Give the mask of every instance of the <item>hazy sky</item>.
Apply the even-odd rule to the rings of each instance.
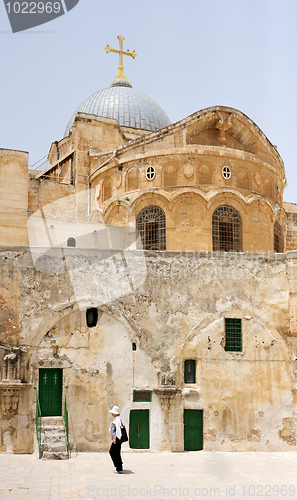
[[[288,182],[285,194],[285,201],[297,202],[297,174],[295,164],[296,89],[297,37],[297,0],[83,0],[67,14],[42,26],[16,34],[12,34],[3,1],[0,0],[1,91],[0,96],[0,147],[28,151],[30,165],[48,153],[51,143],[62,138],[67,122],[78,105],[94,92],[107,87],[117,73],[118,59],[116,54],[106,54],[104,48],[107,44],[118,47],[117,34],[125,36],[125,49],[137,51],[137,59],[125,58],[125,73],[135,88],[149,95],[165,110],[172,122],[178,121],[203,108],[216,105],[225,105],[238,109],[250,117],[262,130],[271,142],[277,146],[285,164]]]

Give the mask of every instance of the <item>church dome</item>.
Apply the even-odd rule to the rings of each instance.
[[[76,110],[72,116],[66,128],[64,137],[68,136],[75,119],[76,114],[80,112],[113,119],[117,120],[120,126],[128,127],[150,131],[156,131],[171,124],[170,120],[164,111],[155,101],[145,94],[133,88],[130,82],[125,78],[115,78],[109,88],[98,91],[86,99]]]

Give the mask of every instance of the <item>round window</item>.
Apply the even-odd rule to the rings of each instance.
[[[146,178],[149,180],[153,180],[155,176],[155,168],[153,166],[149,166],[148,168],[147,166],[146,174]]]
[[[222,169],[222,174],[223,178],[228,179],[231,177],[231,168],[230,170],[229,166],[224,166]]]

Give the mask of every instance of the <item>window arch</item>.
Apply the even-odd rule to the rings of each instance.
[[[67,247],[76,247],[76,239],[73,237],[69,237],[67,240]]]
[[[225,206],[220,206],[215,209],[212,219],[212,229],[213,251],[223,251],[227,252],[234,251],[242,251],[242,225],[240,216],[236,209],[227,205]]]
[[[150,206],[143,209],[139,214],[137,218],[137,231],[141,239],[143,249],[148,250],[166,250],[166,219],[164,211],[160,207],[156,206]]]
[[[126,183],[126,187],[127,191],[133,191],[137,189],[138,189],[138,174],[139,172],[137,168],[132,168],[127,172]]]
[[[102,197],[102,201],[105,201],[111,198],[112,196],[112,182],[110,177],[107,177],[103,182],[103,188]]]
[[[283,233],[282,228],[279,222],[276,221],[274,225],[274,252],[278,253],[282,253],[284,251],[283,248]]]

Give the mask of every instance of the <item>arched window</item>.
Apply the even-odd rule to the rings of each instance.
[[[138,189],[138,169],[134,168],[132,168],[127,172],[126,183],[126,187],[127,191],[133,191],[137,189]]]
[[[232,206],[219,206],[214,211],[212,219],[212,229],[213,251],[223,251],[227,252],[236,251],[241,251],[242,247],[241,239],[242,227],[240,215]]]
[[[160,207],[156,206],[150,206],[143,209],[139,214],[137,218],[137,230],[142,242],[143,249],[148,250],[166,250],[166,220],[164,211]]]
[[[282,253],[283,251],[283,232],[280,223],[276,221],[274,225],[274,252],[278,253]]]
[[[98,317],[98,309],[96,308],[88,308],[86,311],[86,322],[88,327],[94,327],[97,325]]]
[[[67,240],[67,247],[76,247],[76,242],[75,238],[71,237],[70,236]]]
[[[104,202],[112,197],[112,182],[109,176],[104,180],[103,185],[103,187],[102,198]]]

